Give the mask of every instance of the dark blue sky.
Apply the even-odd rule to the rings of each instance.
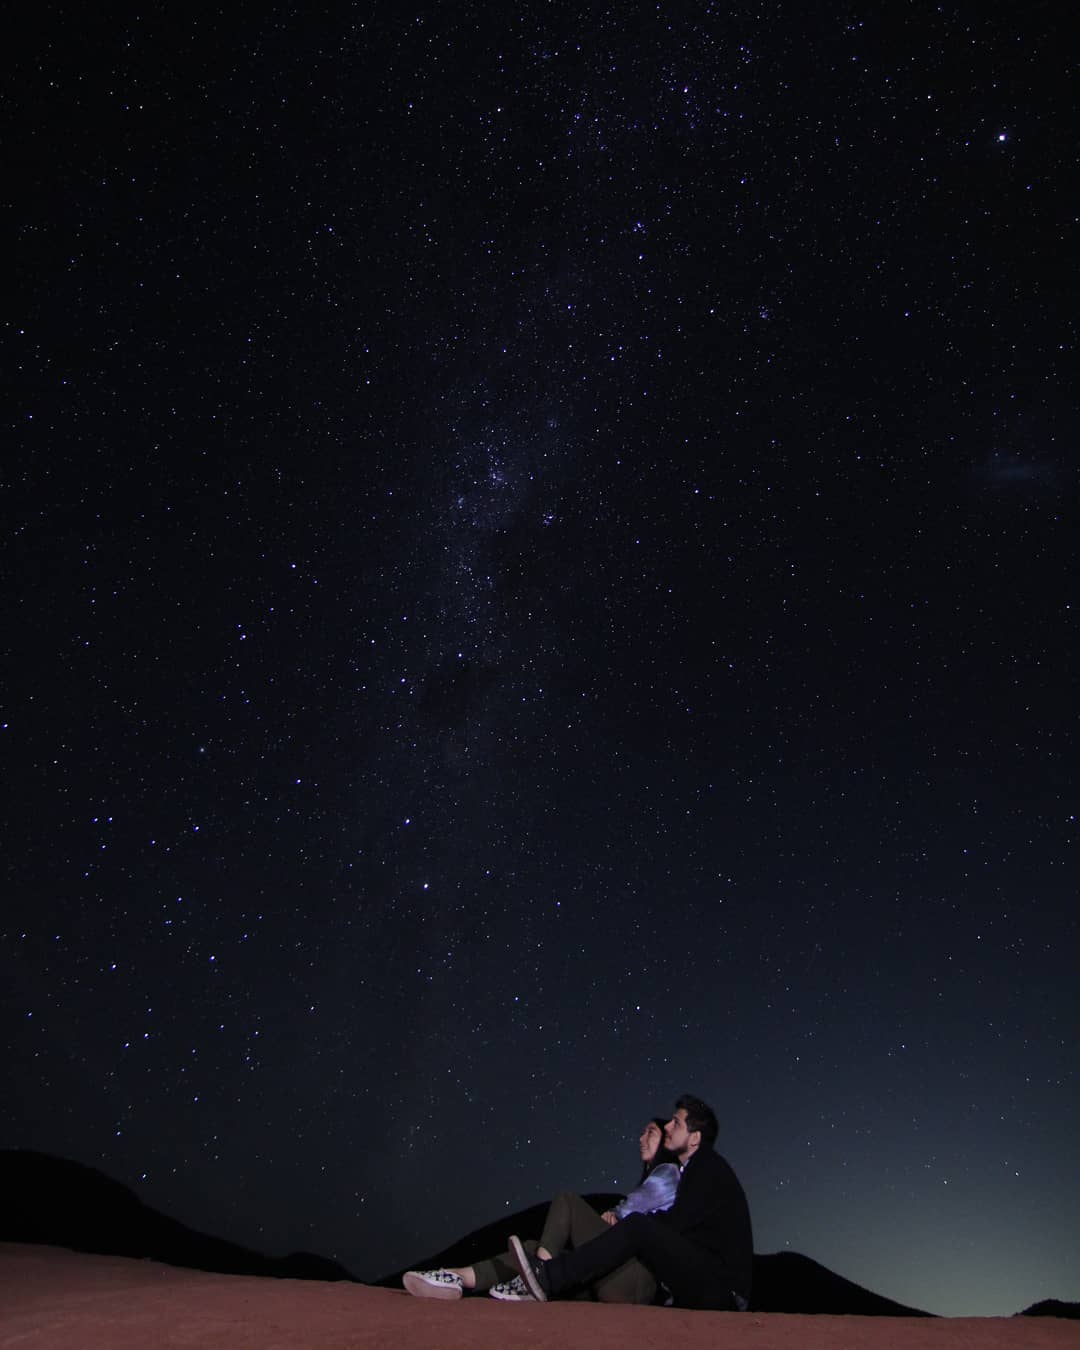
[[[233,8],[228,15],[43,13],[15,51],[7,206],[17,278],[4,340],[16,377],[4,511],[7,782],[2,1006],[11,1088],[0,1095],[0,1144],[50,1150],[103,1168],[184,1221],[275,1253],[304,1246],[372,1278],[554,1191],[632,1185],[640,1124],[688,1089],[711,1101],[751,1206],[758,1252],[790,1247],[889,1297],[944,1313],[1006,1313],[1077,1287],[1076,445],[1075,109],[1054,8],[905,5],[896,12],[700,4],[635,11],[556,4]]]

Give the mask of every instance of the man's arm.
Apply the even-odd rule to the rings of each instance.
[[[686,1165],[672,1208],[654,1217],[681,1234],[715,1221],[715,1216],[724,1209],[729,1201],[726,1169],[715,1154],[698,1154]]]

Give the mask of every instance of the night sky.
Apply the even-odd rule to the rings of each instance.
[[[4,213],[16,277],[3,316],[9,387],[3,502],[5,668],[0,1146],[39,1148],[99,1167],[178,1219],[273,1254],[313,1249],[372,1279],[557,1190],[632,1186],[641,1124],[687,1090],[709,1099],[751,1204],[757,1251],[798,1250],[879,1293],[941,1313],[1007,1314],[1045,1297],[1080,1298],[1076,672],[1078,439],[1075,59],[1058,4],[395,4],[32,8],[9,38]]]

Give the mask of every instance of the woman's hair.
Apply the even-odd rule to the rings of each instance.
[[[667,1119],[655,1117],[650,1121],[659,1128],[661,1136],[661,1143],[652,1161],[644,1162],[641,1176],[638,1185],[642,1184],[650,1173],[658,1166],[665,1163],[677,1164],[677,1156],[667,1148],[663,1141]]]

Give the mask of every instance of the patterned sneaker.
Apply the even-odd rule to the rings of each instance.
[[[527,1288],[524,1281],[520,1276],[516,1276],[510,1281],[496,1284],[489,1291],[489,1296],[495,1299],[503,1301],[531,1301],[532,1297]]]
[[[447,1300],[456,1300],[462,1297],[464,1289],[463,1282],[460,1276],[441,1268],[427,1271],[409,1271],[403,1277],[403,1285],[410,1294],[419,1298]]]
[[[547,1302],[550,1296],[548,1276],[544,1269],[546,1263],[531,1255],[517,1236],[511,1235],[509,1239],[509,1249],[530,1297],[537,1302]]]

